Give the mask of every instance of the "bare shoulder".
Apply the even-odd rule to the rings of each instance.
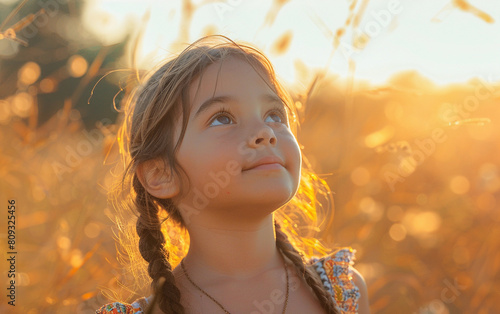
[[[364,279],[360,272],[353,267],[351,267],[352,273],[353,281],[358,288],[359,288],[360,296],[358,303],[359,306],[358,311],[359,314],[369,314],[370,312],[368,296],[368,290]]]

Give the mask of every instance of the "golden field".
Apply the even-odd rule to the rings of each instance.
[[[350,60],[351,76],[344,78],[297,63],[294,69],[305,84],[301,90],[292,88],[301,124],[298,139],[315,170],[327,181],[333,193],[332,219],[324,222],[318,236],[328,247],[351,246],[357,250],[356,268],[363,274],[368,285],[371,311],[378,313],[498,313],[500,290],[500,76],[493,74],[473,77],[461,83],[437,84],[417,71],[398,72],[383,86],[355,78],[356,63]],[[124,66],[141,38],[130,35],[118,44],[104,45],[82,32],[56,32],[58,19],[77,24],[82,3],[69,1],[53,14],[31,2],[2,5],[0,18],[8,21],[0,29],[3,54],[0,58],[0,193],[4,208],[0,222],[0,236],[2,243],[0,313],[90,313],[111,299],[134,300],[139,292],[129,291],[114,239],[113,211],[105,193],[114,179],[113,168],[120,159],[116,138],[121,115],[117,112],[127,90],[124,86],[131,71],[109,73]],[[7,213],[8,200],[16,201],[16,307],[8,305],[9,269]],[[345,30],[354,27],[364,12],[353,5],[343,28],[332,31],[332,51],[336,50]],[[287,54],[293,35],[286,33],[270,46],[273,54]],[[464,10],[489,23],[491,18],[486,12],[477,11],[466,1],[453,1],[458,10]],[[37,34],[22,39],[23,31],[45,15],[48,23],[37,28]],[[276,0],[265,21],[272,27],[274,11],[287,4]],[[196,6],[185,6],[182,13],[188,28]],[[187,30],[181,29],[178,42],[187,42]],[[207,28],[207,34],[216,33],[217,28]],[[370,42],[357,42],[360,50]]]

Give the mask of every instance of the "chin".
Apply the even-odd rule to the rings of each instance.
[[[222,206],[230,208],[245,207],[264,207],[269,208],[274,207],[274,209],[279,208],[293,198],[296,190],[289,186],[280,186],[276,185],[272,186],[268,185],[262,185],[256,187],[237,189],[226,190],[222,192],[222,198],[218,198],[217,202]]]
[[[289,187],[287,188],[279,188],[276,187],[272,188],[264,189],[260,189],[257,191],[247,193],[260,203],[266,203],[272,205],[276,209],[282,206],[287,203],[291,199],[292,199],[295,194],[293,189]]]

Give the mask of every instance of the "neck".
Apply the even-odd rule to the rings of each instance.
[[[251,277],[275,267],[282,267],[283,263],[276,247],[273,215],[271,214],[258,223],[247,225],[243,228],[230,228],[201,225],[191,225],[189,229],[190,241],[190,250],[183,261],[191,274],[199,280],[210,282],[219,279],[242,279]]]

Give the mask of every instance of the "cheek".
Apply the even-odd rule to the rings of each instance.
[[[291,171],[293,178],[292,177],[293,183],[294,195],[299,190],[300,186],[301,178],[302,158],[301,152],[299,147],[296,141],[295,140],[296,145],[294,146],[293,153],[294,162],[293,166],[294,166],[293,172]]]
[[[300,174],[300,172],[302,161],[302,157],[300,148],[298,143],[296,139],[291,132],[285,137],[286,141],[286,151],[288,159],[290,165],[296,173]]]
[[[228,151],[218,145],[216,145],[211,141],[202,139],[195,141],[190,140],[188,136],[187,140],[180,147],[178,155],[178,161],[185,170],[192,184],[196,186],[201,185],[211,180],[210,173],[217,173],[226,167],[227,161],[231,157]]]
[[[295,164],[294,162],[295,168],[295,174],[297,182],[297,185],[300,180],[301,171],[302,163],[302,157],[300,149],[297,143],[294,148],[294,158]]]

